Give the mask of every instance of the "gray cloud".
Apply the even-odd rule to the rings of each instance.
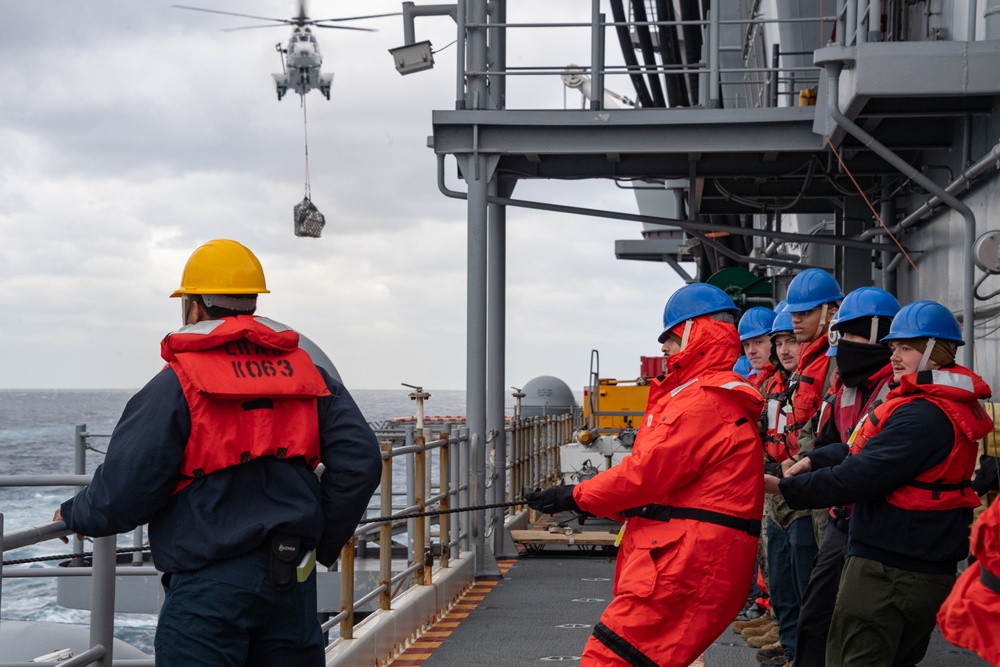
[[[426,146],[433,110],[454,107],[454,46],[438,54],[436,69],[404,78],[395,73],[386,50],[403,42],[400,19],[382,19],[379,33],[320,32],[326,70],[335,73],[331,102],[312,92],[307,99],[312,197],[328,221],[321,240],[292,236],[292,206],[304,196],[303,114],[295,95],[276,102],[269,75],[281,67],[273,45],[288,38],[287,28],[222,33],[242,21],[125,0],[5,2],[0,52],[0,196],[0,309],[5,315],[3,346],[13,352],[0,378],[4,387],[137,387],[160,368],[158,341],[180,322],[178,303],[167,299],[192,248],[211,238],[233,237],[251,246],[264,264],[272,294],[261,297],[261,312],[295,326],[324,348],[352,387],[392,388],[403,382],[462,389],[465,380],[466,230],[464,202],[446,198],[437,191],[435,157]],[[639,354],[657,354],[660,308],[679,281],[664,265],[615,261],[613,240],[638,237],[638,225],[511,208],[508,214],[507,383],[519,385],[542,373],[561,377],[576,390],[586,381],[590,348],[599,348],[605,376],[629,377],[637,373]],[[556,39],[534,32],[511,36],[511,64],[588,62],[587,31],[573,29]],[[635,209],[627,194],[610,183],[535,183],[519,184],[516,196],[598,208]],[[564,92],[557,78],[511,80],[507,93],[512,107],[562,107]],[[510,21],[538,18],[589,21],[589,4],[573,0],[510,3]],[[292,16],[292,2],[209,0],[203,6],[266,16]],[[418,39],[428,38],[440,49],[455,37],[451,19],[418,19]],[[312,2],[313,15],[338,16],[354,12],[358,3]],[[364,12],[398,11],[397,0],[364,2]],[[449,165],[449,186],[465,189]]]

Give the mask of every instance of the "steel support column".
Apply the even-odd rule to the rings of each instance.
[[[487,349],[486,323],[487,319],[487,217],[489,184],[492,179],[492,169],[488,169],[486,156],[476,151],[466,157],[463,173],[468,189],[467,214],[468,240],[467,287],[467,361],[466,376],[467,398],[467,422],[471,441],[472,503],[478,506],[485,505],[486,447],[486,379]],[[466,76],[466,108],[476,110],[488,108],[488,85],[484,73],[488,65],[487,29],[483,27],[468,28],[468,24],[483,26],[487,21],[487,0],[466,0],[467,63],[470,71],[479,73]],[[471,530],[476,558],[476,577],[498,575],[498,569],[485,541],[485,513],[481,510],[473,513]]]

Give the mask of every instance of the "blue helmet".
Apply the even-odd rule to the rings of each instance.
[[[894,319],[889,332],[882,340],[922,338],[932,338],[951,341],[959,345],[965,344],[958,321],[948,309],[937,302],[926,300],[912,302],[900,309]]]
[[[799,273],[790,283],[787,293],[787,309],[791,312],[802,312],[811,310],[821,305],[837,301],[843,298],[840,286],[831,274],[823,270],[815,268],[810,268]]]
[[[747,310],[739,320],[738,331],[741,341],[745,341],[763,335],[769,334],[775,317],[775,312],[768,308],[764,307],[754,307]]]
[[[787,309],[777,313],[772,324],[770,332],[771,336],[781,333],[792,333],[793,327],[791,313]]]
[[[787,309],[787,300],[782,300],[776,304],[773,310],[776,314],[780,313]]]
[[[729,312],[735,317],[739,316],[740,310],[726,293],[719,288],[707,283],[692,283],[682,287],[671,295],[665,305],[663,316],[663,322],[664,328],[658,340],[662,343],[666,340],[667,333],[679,323],[700,316],[720,312]]]
[[[838,310],[831,319],[830,330],[837,330],[840,324],[853,320],[866,317],[881,317],[892,318],[899,312],[900,306],[896,298],[886,291],[879,288],[868,286],[863,286],[852,291],[844,298]]]
[[[745,356],[740,356],[734,365],[733,371],[738,373],[745,378],[749,378],[752,367],[747,357]]]

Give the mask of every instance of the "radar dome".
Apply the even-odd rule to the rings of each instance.
[[[525,395],[521,403],[521,418],[555,415],[570,413],[577,406],[577,402],[570,388],[561,380],[552,376],[539,376],[529,381],[522,390]]]

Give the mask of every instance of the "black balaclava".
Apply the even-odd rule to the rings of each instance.
[[[892,353],[886,344],[878,343],[856,343],[840,339],[837,344],[836,358],[838,371],[845,387],[857,387],[888,363]],[[871,334],[872,317],[862,317],[840,324],[837,329],[842,333],[849,333],[869,338]],[[892,318],[879,317],[877,326],[876,341],[888,334]]]

